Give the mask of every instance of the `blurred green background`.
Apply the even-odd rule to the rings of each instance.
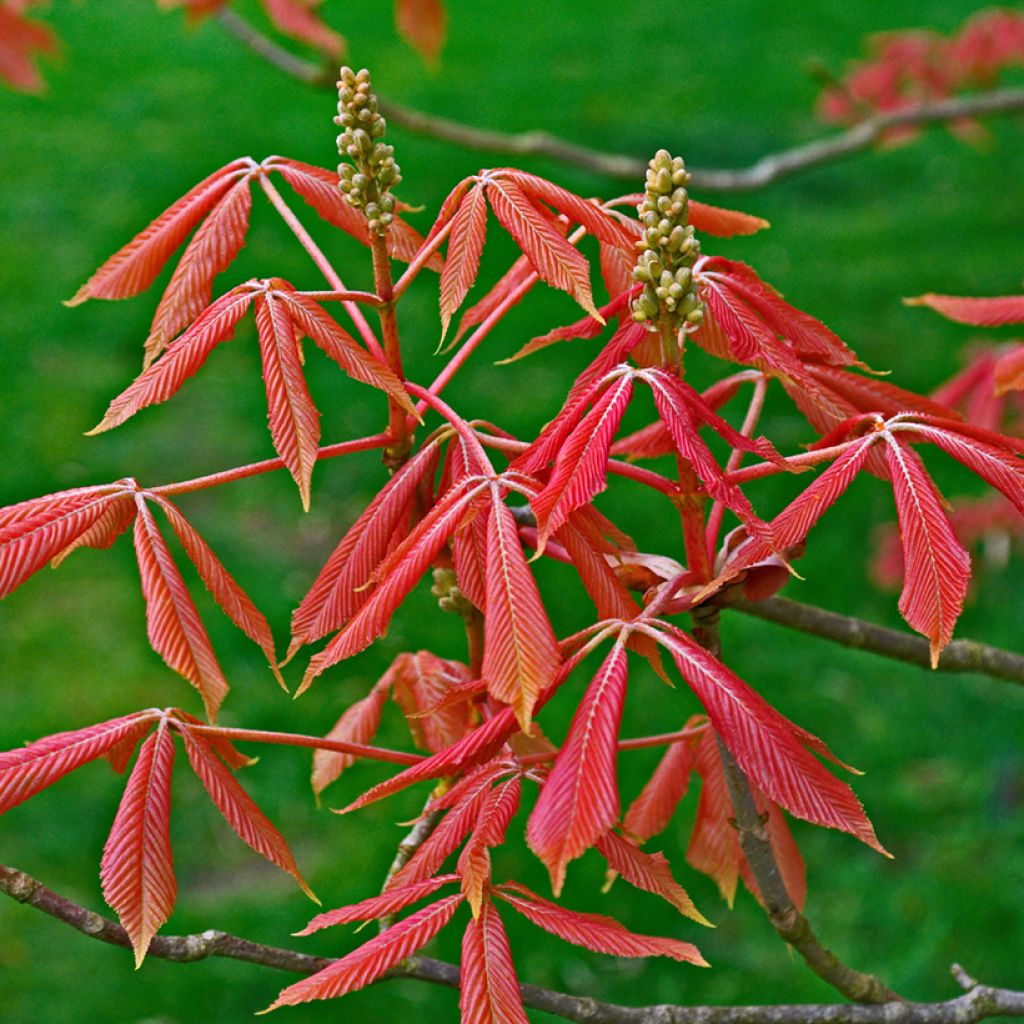
[[[55,5],[46,15],[63,42],[44,97],[0,93],[0,426],[5,460],[0,503],[131,474],[154,485],[272,455],[251,323],[172,401],[99,438],[81,437],[136,372],[158,291],[124,303],[60,306],[99,263],[200,178],[237,156],[278,153],[330,167],[335,164],[332,94],[303,87],[261,63],[211,23],[186,31],[179,14],[128,0]],[[723,637],[730,662],[778,707],[868,773],[854,783],[894,861],[886,861],[846,836],[794,824],[810,873],[809,915],[822,937],[854,966],[882,973],[894,988],[916,999],[954,995],[947,968],[955,958],[987,982],[1024,987],[1024,704],[1019,687],[978,677],[932,676],[744,619],[727,619]],[[349,37],[352,64],[370,66],[381,94],[434,113],[501,130],[546,129],[583,144],[645,156],[664,145],[699,167],[743,165],[765,153],[819,136],[809,58],[840,70],[868,32],[925,25],[949,33],[973,10],[972,2],[894,0],[886,5],[729,0],[714,4],[451,0],[449,39],[435,74],[396,36],[388,3],[327,4],[328,19]],[[704,248],[750,261],[792,301],[832,325],[866,360],[909,388],[931,389],[955,370],[970,332],[899,301],[926,290],[998,295],[1020,289],[1023,143],[1019,119],[990,123],[990,144],[971,149],[937,128],[906,148],[869,153],[745,196],[698,195],[772,220],[771,232]],[[156,704],[200,710],[197,696],[149,650],[130,541],[124,538],[110,552],[79,552],[55,574],[41,572],[0,607],[4,654],[0,718],[2,748]],[[508,921],[522,979],[612,1001],[710,1003],[832,1000],[832,993],[783,948],[745,892],[731,913],[683,860],[694,795],[681,823],[655,842],[717,929],[705,933],[650,896],[599,891],[602,861],[590,854],[570,869],[569,906],[614,911],[633,928],[697,941],[714,969],[597,957]],[[246,1021],[292,978],[225,960],[186,966],[149,961],[135,974],[129,957],[5,899],[0,902],[0,1019],[7,1023]],[[182,499],[181,506],[269,618],[282,645],[290,613],[337,539],[382,482],[376,455],[325,463],[315,472],[313,511],[302,515],[293,483],[281,472]],[[290,881],[238,842],[185,769],[176,780],[173,840],[181,895],[167,933],[217,928],[330,956],[355,947],[351,928],[293,940],[313,910]],[[375,893],[400,835],[426,794],[417,790],[345,819],[329,813],[385,774],[373,765],[356,767],[314,807],[305,752],[266,748],[243,782],[288,838],[306,875],[328,908]],[[196,584],[194,592],[232,685],[222,723],[322,733],[398,651],[426,646],[460,658],[461,638],[421,588],[380,645],[328,674],[295,705]],[[86,767],[0,821],[0,857],[75,900],[101,911],[97,865],[122,785],[103,764]],[[515,367],[492,366],[536,333],[579,316],[566,297],[541,287],[505,321],[449,395],[459,410],[526,432],[549,418],[590,347],[548,352]],[[896,596],[872,590],[864,564],[874,525],[892,517],[891,498],[875,480],[860,481],[821,527],[789,596],[897,626]],[[293,1021],[458,1019],[456,994],[407,981],[278,1014]],[[444,194],[462,176],[507,158],[468,152],[394,130],[405,200],[427,208],[412,220],[425,229]],[[214,292],[252,276],[279,275],[305,287],[321,287],[314,269],[257,193],[248,245]],[[983,571],[957,633],[1020,649],[1019,558],[999,575]],[[342,380],[315,351],[308,367],[327,442],[376,430],[380,412],[376,395]],[[437,370],[436,280],[425,274],[401,310],[409,376],[426,381]],[[674,727],[697,708],[683,686],[672,692],[638,670],[625,717],[627,736]],[[626,488],[602,502],[651,549],[671,527],[670,512]],[[568,575],[546,565],[538,570],[559,632],[568,632],[587,612]],[[300,211],[352,287],[370,284],[368,258]],[[522,164],[585,194],[611,195],[637,188],[538,160]],[[782,400],[770,403],[763,429],[788,451],[813,438]],[[518,839],[496,856],[497,870],[547,892],[540,867]],[[623,798],[635,796],[658,756],[646,751],[622,759]],[[485,255],[484,286],[502,273],[514,250],[495,227]],[[764,515],[780,507],[787,486],[768,482],[750,490]],[[928,455],[948,494],[970,491],[970,480]],[[566,698],[544,713],[549,733],[560,738],[572,706]],[[382,742],[405,743],[397,709],[389,709]],[[457,927],[435,944],[439,955],[458,958]],[[716,367],[695,357],[692,372],[709,380]]]

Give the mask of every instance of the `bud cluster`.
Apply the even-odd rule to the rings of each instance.
[[[369,73],[366,68],[354,73],[351,68],[345,67],[340,70],[338,115],[333,121],[344,129],[337,139],[340,156],[353,162],[339,164],[339,186],[350,205],[364,212],[371,234],[384,235],[393,223],[396,201],[389,190],[401,181],[401,176],[393,155],[393,147],[381,141],[386,131],[386,121],[378,112],[377,98],[372,90]]]
[[[632,276],[645,287],[633,303],[633,319],[637,321],[661,321],[677,328],[688,325],[699,325],[703,320],[704,310],[693,280],[692,268],[700,253],[700,245],[688,220],[688,195],[685,187],[689,180],[683,160],[662,149],[652,159],[647,170],[645,199],[638,205],[638,215],[644,230],[642,238],[637,244],[640,254]]]
[[[438,600],[438,606],[444,611],[460,615],[465,618],[472,615],[475,611],[475,607],[463,593],[457,584],[455,572],[449,568],[435,568],[433,572],[433,584],[430,591]]]

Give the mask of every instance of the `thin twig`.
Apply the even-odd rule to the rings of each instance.
[[[433,833],[444,815],[444,809],[429,809],[434,797],[433,792],[428,798],[422,815],[398,845],[394,858],[387,871],[381,892],[386,891],[393,878],[405,867],[420,848]],[[392,914],[379,919],[379,930],[383,932],[393,925],[396,915]]]
[[[759,1006],[672,1006],[626,1007],[528,985],[519,986],[525,1006],[583,1024],[972,1024],[995,1015],[1024,1017],[1024,993],[977,984],[958,998],[936,1003],[905,1002],[883,1005],[807,1004]],[[148,953],[152,957],[178,962],[194,962],[213,957],[234,959],[308,976],[326,968],[332,960],[255,942],[213,929],[193,935],[154,937]],[[26,874],[0,864],[0,891],[17,901],[37,909],[91,937],[115,946],[130,948],[130,941],[122,926],[62,897]],[[417,979],[449,987],[459,986],[459,966],[430,958],[415,956],[388,972],[382,980]]]
[[[689,167],[694,189],[706,191],[743,192],[762,188],[781,179],[856,154],[878,141],[892,128],[911,125],[921,126],[964,118],[1024,112],[1024,88],[1005,88],[924,104],[900,111],[869,117],[842,133],[764,156],[747,167],[734,169],[704,169]],[[509,133],[477,128],[380,99],[380,111],[391,123],[407,130],[471,149],[521,156],[539,156],[608,177],[641,180],[647,168],[647,158],[601,151],[572,143],[542,131]],[[334,70],[296,58],[225,6],[215,15],[223,27],[264,60],[288,75],[316,87],[333,86]]]
[[[893,659],[930,668],[930,644],[925,638],[913,635],[780,597],[754,602],[742,600],[730,606],[743,613],[826,639],[854,649],[861,649]],[[975,641],[965,639],[951,642],[942,652],[936,670],[942,672],[974,672],[1024,685],[1024,656]]]

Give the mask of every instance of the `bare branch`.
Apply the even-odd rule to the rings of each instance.
[[[393,877],[399,873],[432,834],[440,822],[444,814],[442,809],[429,810],[430,805],[435,797],[431,794],[421,816],[398,845],[395,856],[386,874],[382,889],[382,893],[386,890]],[[384,931],[393,925],[396,916],[392,914],[379,920],[379,931]]]
[[[930,103],[892,113],[869,117],[840,134],[764,156],[748,167],[735,169],[690,169],[694,189],[722,192],[750,192],[797,173],[856,154],[876,143],[889,129],[910,125],[927,125],[961,118],[991,116],[1024,111],[1024,88],[1006,88]],[[641,181],[647,168],[647,158],[595,150],[540,131],[510,133],[478,128],[380,99],[380,111],[390,122],[409,131],[471,149],[520,156],[539,156],[609,177]],[[333,87],[334,69],[300,60],[225,6],[215,15],[222,26],[264,60],[290,76],[315,87]]]
[[[582,1024],[972,1024],[995,1015],[1024,1017],[1024,993],[977,984],[971,978],[972,988],[958,998],[936,1003],[901,1002],[880,1005],[809,1004],[735,1007],[658,1005],[645,1007],[628,1007],[577,997],[530,985],[521,985],[524,1005]],[[184,936],[156,936],[148,955],[176,962],[194,962],[213,957],[234,959],[306,975],[322,970],[331,960],[257,943],[216,930]],[[0,891],[18,901],[36,908],[87,935],[113,945],[130,948],[129,938],[119,925],[56,894],[26,874],[0,864]],[[455,988],[459,983],[459,966],[430,958],[416,956],[387,973],[384,980],[415,979]],[[958,976],[967,977],[961,968],[953,967]]]
[[[930,664],[930,643],[924,638],[780,597],[754,602],[742,600],[730,606],[746,614],[827,639],[839,644],[928,668]],[[952,641],[942,652],[936,671],[945,672],[977,672],[1024,686],[1024,656],[967,639]]]

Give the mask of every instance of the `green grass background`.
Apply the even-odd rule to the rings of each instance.
[[[201,177],[237,156],[278,153],[330,167],[335,163],[332,95],[307,89],[257,61],[211,23],[186,32],[179,14],[128,0],[91,1],[47,12],[63,42],[45,97],[0,94],[0,426],[5,461],[0,503],[131,474],[152,485],[271,456],[253,329],[246,325],[173,400],[107,435],[82,438],[133,374],[158,292],[120,304],[60,305],[102,260]],[[846,836],[794,824],[809,867],[811,921],[844,958],[916,999],[949,997],[953,959],[988,982],[1024,987],[1024,771],[1021,691],[980,677],[935,676],[730,616],[723,635],[730,663],[781,709],[868,773],[854,785],[895,860],[886,861]],[[450,37],[435,74],[396,36],[388,3],[327,4],[329,19],[349,37],[352,63],[370,65],[382,94],[442,115],[508,131],[541,127],[583,144],[642,155],[664,145],[699,167],[738,165],[819,135],[806,61],[816,56],[838,70],[868,32],[925,25],[949,32],[972,10],[971,2],[900,0],[885,5],[724,0],[717,4],[451,0]],[[898,301],[926,290],[996,295],[1020,289],[1023,143],[1019,120],[991,124],[991,144],[970,149],[936,129],[904,149],[868,153],[751,194],[718,200],[768,217],[771,232],[704,248],[750,261],[793,301],[830,324],[873,366],[893,369],[896,383],[927,390],[951,374],[971,333]],[[0,744],[4,747],[155,704],[199,710],[198,699],[148,648],[130,541],[76,555],[55,574],[41,572],[1,606]],[[746,893],[729,912],[708,882],[683,864],[693,797],[681,823],[656,842],[717,929],[705,933],[656,900],[618,888],[600,896],[601,861],[590,854],[571,868],[565,902],[581,909],[612,910],[633,928],[697,941],[714,969],[595,956],[508,921],[522,979],[612,1001],[697,1003],[827,1001],[833,994],[782,947]],[[290,977],[224,960],[186,966],[149,961],[135,974],[127,953],[88,940],[37,913],[0,901],[0,1019],[7,1023],[247,1021]],[[182,499],[181,506],[269,617],[281,643],[290,613],[331,548],[383,479],[372,453],[317,468],[312,512],[302,515],[293,484],[280,472]],[[183,768],[176,777],[173,840],[181,894],[168,933],[220,928],[261,941],[338,955],[358,943],[350,928],[292,940],[314,910],[289,881],[236,840]],[[354,768],[318,810],[309,795],[307,754],[268,748],[244,783],[290,840],[302,868],[328,908],[372,894],[424,792],[414,791],[346,819],[329,813],[384,774],[372,765]],[[202,592],[196,595],[232,685],[223,723],[321,733],[398,651],[425,646],[460,657],[459,633],[433,609],[424,584],[376,648],[331,671],[295,705]],[[101,911],[97,865],[122,785],[103,764],[86,767],[0,821],[0,857],[77,901]],[[492,366],[534,334],[579,315],[566,297],[541,288],[505,321],[449,394],[459,410],[526,432],[548,419],[589,349],[548,352],[513,368]],[[873,525],[892,517],[891,499],[875,480],[860,481],[819,529],[789,595],[897,626],[896,596],[872,590],[864,566]],[[291,1021],[458,1019],[455,994],[407,981],[278,1014]],[[425,205],[421,227],[459,177],[506,158],[460,150],[394,130],[406,201]],[[317,288],[317,273],[257,194],[248,246],[215,291],[252,276],[278,275]],[[979,573],[979,599],[965,611],[958,633],[1020,649],[1019,558],[1003,574]],[[373,394],[341,380],[315,351],[308,366],[327,441],[375,430],[380,408]],[[437,369],[436,281],[426,274],[402,306],[409,375],[427,381]],[[697,706],[683,686],[672,692],[638,670],[626,713],[626,734],[660,731],[683,721]],[[675,543],[669,512],[626,488],[603,501],[649,547]],[[583,601],[566,573],[544,565],[538,572],[560,633],[581,621]],[[353,287],[370,284],[367,257],[301,211]],[[634,187],[537,160],[522,164],[585,194],[614,194]],[[789,451],[812,436],[782,400],[770,403],[763,428]],[[518,839],[496,856],[497,871],[547,891],[540,867]],[[656,760],[650,751],[622,759],[621,790],[631,799]],[[492,282],[512,258],[512,245],[493,227],[482,277]],[[561,737],[582,677],[544,717],[551,735]],[[780,507],[787,488],[768,482],[750,490],[764,515]],[[929,456],[949,494],[971,490],[970,480]],[[458,958],[457,927],[435,944],[440,955]],[[402,744],[402,726],[391,713],[382,742]],[[715,367],[695,357],[692,372],[709,380]]]

